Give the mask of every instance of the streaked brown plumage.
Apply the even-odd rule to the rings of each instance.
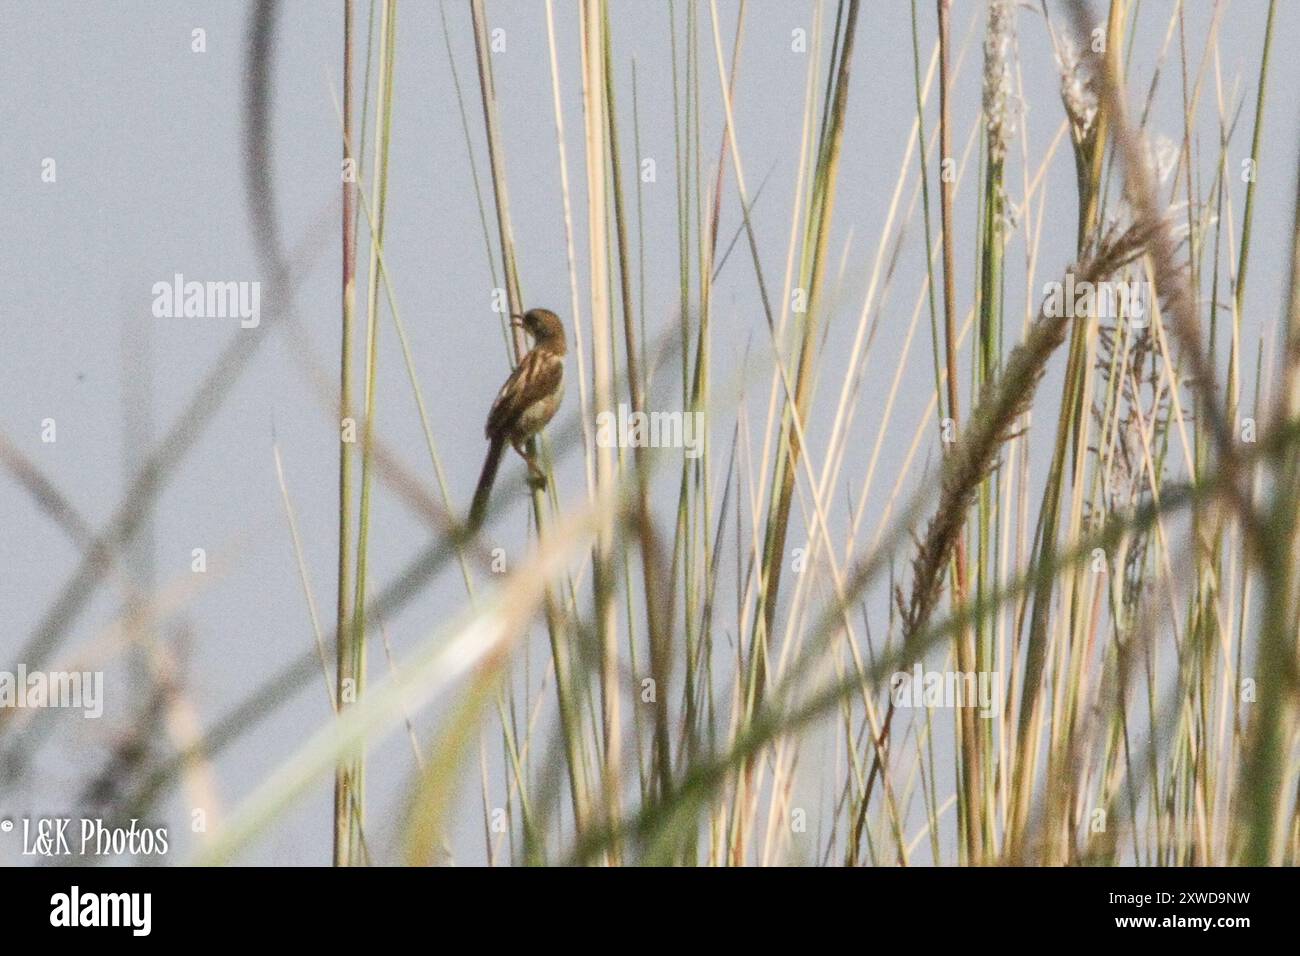
[[[485,434],[490,444],[470,510],[469,525],[475,528],[481,523],[501,459],[508,442],[528,463],[530,485],[545,485],[546,478],[529,452],[526,444],[554,417],[563,397],[564,358],[567,348],[563,323],[555,313],[545,309],[531,309],[518,321],[534,340],[534,345],[517,366],[500,390],[487,418]]]

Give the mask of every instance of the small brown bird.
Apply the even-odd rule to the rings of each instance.
[[[530,486],[543,487],[547,479],[527,449],[527,444],[552,418],[561,404],[563,392],[564,357],[567,351],[566,338],[562,320],[548,309],[531,309],[521,317],[512,315],[512,325],[520,325],[534,338],[534,345],[526,354],[503,385],[489,413],[484,433],[490,444],[470,510],[469,526],[476,529],[481,523],[507,441],[524,458],[528,465]]]

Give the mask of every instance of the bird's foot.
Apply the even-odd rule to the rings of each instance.
[[[549,482],[546,475],[538,470],[534,470],[530,469],[527,478],[527,482],[530,488],[537,490],[544,490]]]

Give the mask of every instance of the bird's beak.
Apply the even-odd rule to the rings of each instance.
[[[523,316],[516,314],[511,314],[511,327],[523,328]]]

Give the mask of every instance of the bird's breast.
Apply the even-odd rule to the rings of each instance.
[[[549,395],[530,404],[519,416],[513,429],[517,440],[526,440],[532,437],[546,425],[553,417],[562,403],[564,388],[563,381]]]

